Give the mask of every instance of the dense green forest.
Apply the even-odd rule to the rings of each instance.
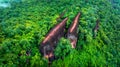
[[[55,50],[55,55],[58,59],[54,60],[51,65],[51,67],[120,67],[120,0],[22,0],[16,1],[12,0],[8,3],[10,3],[10,7],[0,7],[0,67],[47,67],[48,65],[48,60],[44,58],[43,57],[39,51],[40,42],[45,38],[45,36],[49,31],[52,28],[58,23],[66,17],[70,18],[68,19],[66,28],[68,28],[73,20],[73,19],[78,12],[81,12],[81,16],[79,20],[79,35],[76,49],[72,49],[69,40],[64,37],[60,39]],[[100,24],[95,39],[93,36],[94,34],[93,29],[95,26],[98,19],[100,20]],[[59,22],[56,20],[63,11],[66,11],[64,16],[59,20]],[[5,3],[9,1],[5,0]]]

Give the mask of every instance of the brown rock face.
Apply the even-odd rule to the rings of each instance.
[[[54,52],[53,54],[54,50],[55,46],[56,48],[56,44],[60,38],[64,35],[64,31],[66,23],[66,22],[68,19],[69,18],[65,18],[62,22],[58,24],[52,29],[51,30],[47,35],[44,40],[40,43],[40,48],[39,46],[40,51],[45,58],[49,59],[49,61],[55,60],[54,59]]]
[[[78,34],[79,30],[78,32],[78,28],[79,22],[78,24],[79,20],[80,14],[79,12],[76,17],[74,19],[71,25],[70,24],[70,28],[68,30],[67,34],[67,38],[70,40],[72,48],[75,48],[76,46]]]
[[[93,29],[93,38],[96,38],[98,30],[99,30],[100,21],[97,19],[96,22],[96,24],[94,28]]]

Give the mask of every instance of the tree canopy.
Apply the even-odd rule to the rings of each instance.
[[[6,8],[0,7],[0,67],[8,67],[6,66],[13,67],[45,67],[49,66],[47,64],[48,60],[44,58],[43,57],[39,51],[38,47],[39,47],[40,43],[45,37],[45,36],[49,31],[52,27],[53,27],[58,23],[59,23],[56,19],[58,18],[60,14],[66,10],[65,15],[61,18],[60,22],[63,18],[67,17],[69,18],[67,22],[67,24],[66,28],[68,28],[73,20],[73,19],[78,12],[81,12],[81,16],[79,20],[79,35],[76,49],[71,48],[69,40],[63,37],[58,43],[54,53],[57,58],[51,65],[53,67],[89,67],[87,66],[94,67],[119,67],[120,65],[120,13],[120,0],[20,0],[16,2],[14,0],[10,2],[11,6]],[[93,28],[94,28],[98,19],[99,19],[100,22],[98,31],[96,33],[96,37],[94,38],[93,36],[95,32],[93,32]]]

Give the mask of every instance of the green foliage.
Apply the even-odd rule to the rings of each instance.
[[[62,38],[59,43],[58,43],[56,48],[55,51],[55,56],[58,58],[64,59],[72,50],[69,40],[65,40],[67,39]]]
[[[84,45],[82,50],[78,50],[72,49],[73,50],[69,53],[71,54],[67,54],[69,55],[65,57],[67,58],[61,59],[60,59],[54,62],[53,65],[54,66],[62,67],[60,66],[69,67],[74,67],[72,66],[79,67],[88,67],[86,66],[94,67],[92,66],[98,67],[98,66],[102,67],[106,65],[106,60],[104,55],[105,54],[100,51],[102,50],[98,50],[101,48],[98,49],[98,47],[94,45],[100,45],[96,40],[94,43],[94,39],[93,41],[85,45]]]
[[[24,67],[46,67],[48,66],[48,62],[40,53],[38,48],[40,44],[39,44],[44,38],[51,28],[58,23],[60,23],[56,20],[63,11],[66,10],[65,14],[61,19],[60,21],[66,17],[70,18],[68,19],[66,28],[68,28],[76,14],[81,11],[81,15],[79,25],[79,30],[80,30],[76,48],[72,50],[69,40],[65,38],[60,39],[54,52],[55,55],[57,59],[50,65],[53,67],[104,67],[119,67],[120,65],[120,35],[120,22],[120,1],[118,0],[93,0],[95,1],[89,0],[38,0],[21,0],[17,1],[13,0],[9,1],[8,0],[4,0],[0,2],[10,3],[11,5],[10,7],[4,8],[0,7],[0,67],[8,67],[6,66],[13,67],[19,67],[17,66]],[[97,19],[101,20],[100,21],[99,30],[98,29],[97,34],[96,38],[93,38],[93,29],[96,24]]]

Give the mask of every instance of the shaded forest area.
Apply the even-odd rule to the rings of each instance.
[[[0,67],[8,67],[6,66],[13,67],[47,67],[48,65],[48,60],[44,58],[43,57],[39,51],[38,47],[39,47],[40,42],[45,38],[45,36],[49,31],[52,28],[58,23],[66,17],[70,18],[68,19],[66,28],[68,28],[76,14],[81,11],[81,16],[79,20],[79,34],[78,41],[76,47],[76,49],[72,49],[69,40],[65,38],[61,38],[55,50],[55,55],[58,59],[54,61],[51,65],[51,67],[103,67],[119,67],[120,65],[120,0],[28,0],[21,0],[18,2],[11,2],[11,6],[9,7],[4,8],[0,7]],[[64,10],[65,12],[63,17],[58,21],[56,20]],[[98,26],[96,26],[97,24],[97,20],[99,20],[99,22]],[[98,27],[98,29],[95,29],[95,26]]]

